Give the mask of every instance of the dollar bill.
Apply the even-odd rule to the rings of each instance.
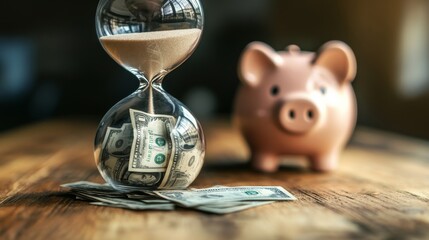
[[[116,190],[107,184],[101,184],[83,181],[78,182],[60,185],[63,187],[70,188],[77,199],[82,200],[91,201],[91,204],[96,205],[104,206],[117,207],[138,210],[156,209],[157,210],[174,210],[174,204],[169,201],[153,197],[142,192],[133,194],[140,195],[143,199],[142,195],[148,197],[147,201],[148,200],[152,200],[154,202],[146,202],[142,200],[138,200],[127,197],[127,192],[121,191]]]
[[[117,207],[121,206],[121,207],[130,209],[139,210],[153,209],[162,210],[173,210],[175,205],[171,203],[163,203],[149,204],[139,201],[135,201],[127,199],[112,198],[106,197],[97,197],[87,194],[83,193],[79,193],[79,196],[88,200],[92,201],[96,201],[97,202],[92,202],[92,204]]]
[[[170,203],[172,202],[167,200],[161,199],[155,199],[151,200],[140,200],[143,202],[149,204],[154,204],[158,203],[156,204],[165,203]]]
[[[134,199],[139,200],[145,202],[170,202],[170,201],[162,199],[161,199],[157,196],[150,195],[143,193],[128,193],[127,196],[130,199]]]
[[[102,144],[100,158],[100,163],[99,167],[116,181],[120,181],[124,172],[124,165],[128,164],[129,156],[133,138],[133,131],[131,123],[125,123],[120,128],[112,127],[108,127]]]
[[[170,135],[171,128],[175,126],[176,121],[174,117],[166,115],[159,115],[149,114],[139,110],[130,109],[130,115],[134,134],[129,162],[128,171],[133,172],[165,172],[167,167],[167,163],[172,160],[169,158],[172,156],[173,142]]]
[[[92,205],[139,210],[174,210],[175,206],[191,208],[197,210],[217,214],[224,214],[236,212],[251,208],[273,203],[274,201],[287,200],[295,200],[295,197],[281,187],[271,186],[249,186],[237,187],[217,186],[201,189],[197,189],[166,191],[152,191],[148,190],[136,191],[118,191],[106,184],[101,184],[82,181],[78,182],[60,185],[71,189],[71,193],[75,195],[78,200],[89,201]]]
[[[124,192],[118,191],[114,189],[109,185],[107,183],[105,184],[101,184],[88,182],[84,181],[79,181],[81,182],[78,182],[66,184],[61,185],[61,187],[68,188],[70,188],[72,193],[78,198],[83,198],[78,195],[78,194],[82,192],[82,193],[86,193],[90,194],[94,196],[107,197],[115,197],[122,198],[124,197],[126,193]]]
[[[131,123],[124,123],[121,128],[109,127],[108,126],[107,130],[104,141],[103,140],[102,147],[103,151],[112,156],[122,157],[129,156],[133,140],[133,129]]]
[[[131,172],[127,171],[123,176],[121,182],[121,183],[126,184],[131,186],[142,187],[153,187],[158,185],[163,177],[164,174],[160,172]]]
[[[207,212],[218,214],[224,214],[236,212],[245,210],[247,209],[265,205],[270,204],[275,202],[273,201],[248,201],[244,202],[238,202],[231,204],[210,205],[207,205],[195,207],[195,209],[202,211]]]
[[[164,173],[160,172],[132,172],[128,171],[129,161],[129,157],[123,157],[119,158],[114,156],[109,156],[102,161],[103,167],[103,171],[106,171],[111,178],[115,181],[131,186],[144,187],[156,187],[160,182],[164,175]]]
[[[159,196],[165,199],[178,203],[183,206],[188,207],[193,207],[202,205],[206,205],[210,203],[232,201],[273,200],[295,200],[296,198],[282,187],[276,186],[271,187],[269,186],[243,186],[241,187],[233,187],[227,188],[223,187],[219,188],[211,188],[188,191],[190,190],[173,190],[153,191]]]
[[[198,131],[198,126],[187,118],[180,116],[178,119],[176,128],[172,129],[171,134],[174,144],[174,146],[172,154],[173,156],[167,166],[167,170],[163,179],[159,187],[161,189],[169,189],[173,188],[178,189],[183,189],[190,185],[191,182],[196,178],[202,167],[205,151],[204,142],[200,142],[200,134]]]
[[[101,162],[103,170],[104,171],[106,171],[111,178],[116,181],[121,181],[122,178],[127,171],[128,166],[129,158],[128,156],[124,157],[118,157],[107,154],[106,153]]]
[[[117,190],[116,190],[107,183],[103,183],[103,184],[85,181],[80,181],[76,182],[68,183],[60,185],[62,187],[66,188],[70,188],[73,190],[91,191],[110,192],[117,192]]]
[[[160,181],[163,177],[163,174],[159,172],[132,172],[128,171],[129,165],[130,152],[132,147],[133,139],[133,128],[131,123],[124,123],[121,128],[108,127],[102,146],[102,152],[100,161],[102,170],[108,174],[114,181],[133,186],[153,187],[159,185]]]
[[[117,208],[121,208],[135,210],[164,210],[168,211],[170,210],[174,210],[175,208],[174,204],[170,204],[154,205],[149,205],[131,204],[133,205],[125,204],[113,204],[101,202],[91,202],[90,204],[99,206],[103,206]]]

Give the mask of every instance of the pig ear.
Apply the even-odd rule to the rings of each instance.
[[[263,77],[267,72],[272,71],[278,67],[283,61],[280,55],[279,55],[269,46],[261,42],[251,42],[246,48],[243,53],[239,62],[238,70],[238,74],[243,83],[250,86],[256,86],[262,81]]]
[[[351,48],[346,44],[342,42],[338,41],[330,41],[322,46],[319,51],[315,58],[314,63],[315,65],[323,67],[329,70],[337,79],[340,85],[350,82],[355,78],[356,72],[356,59],[354,54]]]

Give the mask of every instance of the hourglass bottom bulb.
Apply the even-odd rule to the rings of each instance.
[[[154,101],[158,104],[153,107],[156,113],[148,113],[147,102],[142,99],[142,93],[135,93],[114,106],[104,117],[99,126],[95,141],[95,157],[98,169],[105,180],[116,189],[128,191],[147,189],[183,189],[188,187],[198,175],[201,169],[205,152],[205,146],[203,133],[199,124],[189,111],[177,100],[165,94],[160,96],[168,97],[168,101]]]

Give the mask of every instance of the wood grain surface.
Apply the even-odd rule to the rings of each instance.
[[[95,166],[92,148],[97,123],[71,120],[59,120],[41,123],[0,134],[0,239],[180,239],[429,239],[429,143],[370,129],[358,128],[350,144],[341,156],[340,168],[335,172],[323,174],[309,171],[303,158],[284,159],[284,164],[278,172],[271,174],[257,173],[247,166],[248,150],[237,131],[231,127],[227,121],[212,122],[204,125],[207,143],[206,164],[192,187],[206,187],[219,184],[231,186],[248,185],[281,185],[299,199],[293,202],[280,202],[240,212],[221,216],[182,209],[174,211],[135,211],[95,206],[76,200],[58,185],[64,183],[82,180],[103,182]]]

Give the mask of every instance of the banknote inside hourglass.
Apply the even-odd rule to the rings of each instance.
[[[95,158],[97,166],[104,179],[116,189],[121,190],[162,189],[182,189],[188,187],[198,175],[202,167],[205,151],[204,136],[199,122],[182,103],[166,92],[162,87],[164,77],[188,58],[196,47],[201,37],[203,25],[203,13],[199,0],[100,0],[96,16],[96,27],[100,42],[104,49],[114,60],[136,76],[140,83],[136,91],[119,102],[109,110],[100,122],[95,139]]]

